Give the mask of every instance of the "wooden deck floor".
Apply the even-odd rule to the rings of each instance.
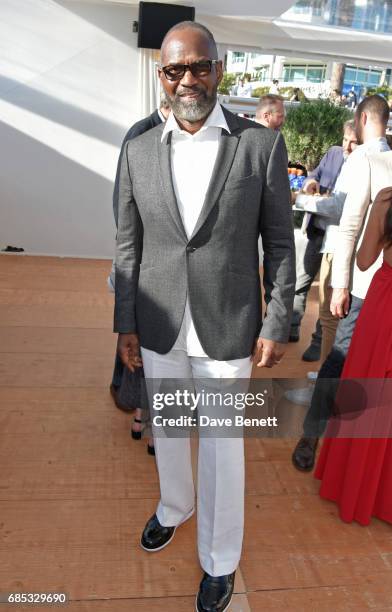
[[[99,261],[2,255],[0,265],[0,592],[67,592],[71,599],[69,612],[186,612],[194,609],[194,599],[201,575],[195,548],[195,518],[181,527],[170,547],[156,555],[149,555],[139,548],[139,536],[147,518],[154,512],[159,492],[154,459],[147,455],[145,443],[132,441],[129,435],[130,417],[114,408],[108,389],[112,370],[115,338],[112,332],[112,297],[105,289],[109,262]],[[318,484],[311,475],[296,472],[290,462],[292,440],[250,439],[246,441],[247,470],[246,527],[243,552],[232,611],[277,612],[392,611],[392,528],[375,519],[369,528],[344,524],[338,519],[335,505],[318,498]],[[287,355],[273,376],[302,377],[310,366],[299,360],[313,326],[317,310],[314,291],[304,325],[304,340],[290,347]],[[45,610],[49,607],[2,605],[0,610]]]

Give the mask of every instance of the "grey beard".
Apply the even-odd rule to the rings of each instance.
[[[210,96],[205,96],[204,98],[197,100],[192,100],[187,103],[183,102],[180,96],[175,96],[171,99],[166,94],[166,98],[176,118],[192,123],[198,122],[208,116],[208,115],[216,104],[216,91]]]

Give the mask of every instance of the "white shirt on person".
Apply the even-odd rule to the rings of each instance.
[[[372,200],[380,189],[390,184],[390,172],[381,173],[380,178],[372,165],[371,160],[375,154],[384,153],[390,150],[387,141],[383,136],[371,140],[357,148],[352,154],[348,160],[350,176],[349,175],[350,187],[346,199],[336,238],[336,246],[333,263],[331,284],[333,288],[348,288],[354,296],[364,299],[375,272],[382,264],[382,252],[376,262],[365,271],[360,271],[354,259],[356,251],[360,246],[367,220],[370,212]],[[382,168],[384,164],[380,161]]]
[[[211,179],[220,144],[222,129],[230,133],[221,105],[217,102],[204,124],[195,134],[191,134],[180,128],[172,112],[167,119],[161,138],[162,142],[171,131],[171,167],[173,184],[179,210],[186,234],[190,238],[200,215]],[[172,350],[183,350],[190,356],[203,357],[207,356],[200,342],[192,318],[188,296],[186,303],[184,315],[180,331]]]

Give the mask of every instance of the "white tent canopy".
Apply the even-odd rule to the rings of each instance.
[[[279,19],[294,3],[292,0],[221,0],[191,0],[187,3],[196,8],[196,19],[211,29],[217,42],[231,47],[244,46],[277,55],[290,55],[366,65],[376,65],[382,67],[391,67],[391,50],[392,36],[338,27],[323,26]],[[128,4],[137,6],[139,2],[135,0],[123,0]],[[169,0],[173,4],[184,4],[175,0]],[[109,3],[116,0],[104,0]]]
[[[246,16],[250,18],[259,17],[266,19],[272,19],[281,15],[293,5],[293,0],[274,0],[274,2],[266,0],[187,0],[184,2],[181,0],[170,0],[166,3],[174,4],[194,6],[196,10],[196,17],[198,20],[200,15],[227,16]],[[139,0],[120,0],[123,4],[138,5]],[[118,3],[118,0],[105,0],[105,2],[114,2]],[[145,0],[154,2],[157,0]]]

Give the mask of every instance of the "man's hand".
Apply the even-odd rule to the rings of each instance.
[[[142,367],[142,361],[140,355],[140,346],[138,336],[137,334],[121,334],[121,332],[118,336],[117,347],[117,351],[123,363],[131,372],[135,372],[136,368]]]
[[[305,194],[309,195],[313,195],[317,193],[319,193],[320,187],[319,183],[314,179],[309,179],[304,186],[303,191]]]
[[[252,357],[252,361],[256,362],[257,367],[266,367],[270,368],[279,363],[281,360],[286,349],[286,344],[284,344],[260,337],[257,341],[255,345]]]
[[[333,316],[337,317],[342,318],[348,314],[349,310],[350,302],[350,298],[348,289],[344,288],[334,288],[332,294],[330,305],[330,310]]]

